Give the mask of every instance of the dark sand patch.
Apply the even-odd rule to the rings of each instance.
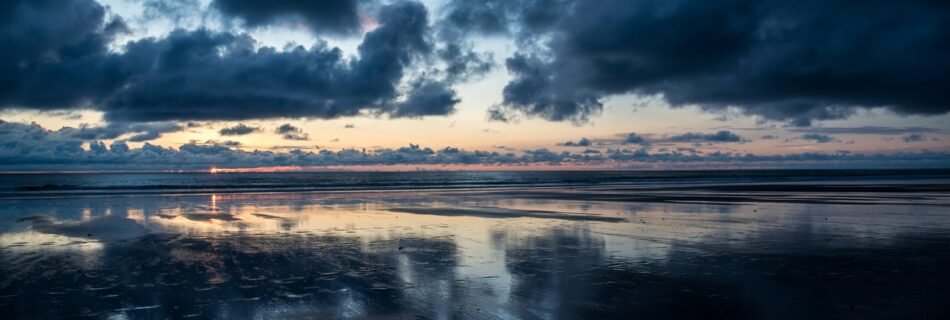
[[[32,222],[32,230],[43,233],[60,235],[69,237],[86,238],[92,238],[105,241],[112,241],[129,239],[141,237],[147,235],[149,231],[148,229],[129,218],[116,216],[105,216],[83,221],[74,222],[70,221],[61,222],[51,217],[42,215],[35,215],[22,218],[15,220],[18,222]]]
[[[557,212],[558,211],[534,210],[521,210],[492,207],[462,208],[432,207],[397,207],[388,209],[389,211],[403,213],[435,215],[446,216],[468,216],[488,218],[530,218],[553,219],[577,221],[623,222],[627,219],[620,217],[610,217],[586,214]]]
[[[266,219],[278,220],[285,221],[289,221],[290,219],[283,217],[274,215],[259,213],[253,213],[254,216]]]
[[[190,220],[197,221],[208,221],[212,220],[231,221],[238,221],[242,219],[237,218],[230,214],[213,214],[195,213],[192,214],[183,214],[182,216]]]

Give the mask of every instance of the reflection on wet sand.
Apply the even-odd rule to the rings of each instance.
[[[70,198],[37,200],[3,200],[0,221],[0,314],[10,318],[327,318],[665,318],[761,318],[784,319],[819,318],[939,318],[950,314],[950,276],[944,269],[950,262],[950,218],[945,214],[946,194],[927,194],[927,201],[872,205],[786,201],[726,203],[689,202],[591,201],[578,196],[560,200],[560,193],[586,194],[575,189],[537,192],[527,196],[480,191],[425,192],[295,193]],[[621,191],[589,190],[598,196]]]
[[[574,214],[554,211],[538,210],[523,210],[489,207],[464,208],[442,207],[397,207],[388,209],[393,212],[431,215],[454,216],[465,216],[487,218],[491,219],[512,218],[533,218],[584,221],[619,222],[626,220],[620,217],[604,217],[592,214]]]

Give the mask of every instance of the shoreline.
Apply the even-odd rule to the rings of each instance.
[[[764,202],[771,203],[836,204],[871,205],[882,204],[950,206],[950,180],[936,179],[905,181],[867,181],[845,182],[841,181],[784,183],[771,182],[679,185],[664,184],[638,185],[627,183],[605,184],[551,184],[480,186],[462,186],[387,188],[288,188],[164,190],[116,192],[40,192],[0,193],[0,201],[11,200],[27,200],[126,197],[181,197],[217,195],[221,196],[230,195],[251,197],[283,194],[310,197],[332,196],[336,197],[357,194],[371,194],[375,195],[424,193],[442,196],[475,197],[490,196],[555,200],[662,203],[705,203],[740,204]]]

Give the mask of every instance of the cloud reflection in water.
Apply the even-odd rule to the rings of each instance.
[[[7,200],[0,230],[0,311],[15,318],[99,317],[198,318],[624,318],[634,315],[649,318],[769,318],[838,317],[883,318],[911,315],[932,316],[950,312],[937,301],[950,295],[950,278],[936,267],[950,263],[945,250],[947,223],[939,214],[940,206],[865,206],[789,203],[749,205],[594,202],[505,197],[460,191],[449,193],[406,192],[305,194],[301,193],[121,197],[32,200]],[[427,211],[391,212],[390,208],[506,208],[504,219]],[[618,220],[558,219],[554,213],[622,218]],[[545,216],[516,216],[519,212],[545,212]]]

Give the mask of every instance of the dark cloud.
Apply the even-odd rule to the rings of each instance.
[[[470,48],[462,48],[458,43],[451,43],[436,51],[437,56],[444,61],[447,65],[444,71],[445,75],[446,81],[452,83],[468,81],[481,76],[492,70],[494,66],[494,57],[490,52],[482,53],[475,52]]]
[[[917,133],[913,133],[906,136],[902,137],[902,141],[910,143],[911,142],[918,142],[925,141],[927,140],[925,136],[921,134]]]
[[[119,19],[107,20],[106,9],[93,0],[48,1],[16,0],[4,0],[0,6],[0,61],[0,107],[20,107],[47,110],[84,106],[90,102],[107,96],[122,85],[127,75],[118,56],[109,52],[108,45],[116,34],[126,31],[125,24]]]
[[[222,141],[211,139],[213,140],[209,140],[205,141],[205,144],[216,145],[221,145],[229,147],[238,147],[242,145],[242,143],[237,141],[230,140],[226,140]]]
[[[394,109],[391,113],[393,117],[418,117],[432,115],[445,115],[453,113],[457,104],[461,101],[457,96],[455,91],[444,83],[420,81],[413,84],[411,92],[405,101],[400,102],[396,104]]]
[[[882,153],[866,154],[843,152],[828,153],[814,152],[779,155],[767,155],[739,154],[719,151],[703,154],[692,152],[683,153],[678,151],[659,153],[651,153],[643,149],[632,150],[620,149],[611,149],[606,152],[609,159],[616,161],[622,161],[656,163],[675,163],[681,165],[692,163],[701,163],[705,166],[717,163],[726,163],[745,168],[752,167],[777,167],[826,168],[889,167],[913,167],[924,168],[930,166],[942,167],[944,162],[950,161],[950,154],[938,152],[927,151],[908,153],[894,153],[886,154]]]
[[[575,2],[564,16],[547,29],[550,40],[540,54],[524,52],[508,59],[507,68],[514,78],[504,89],[504,104],[509,112],[518,112],[558,121],[582,121],[601,110],[604,96],[630,93],[662,96],[673,106],[698,105],[707,110],[720,110],[736,106],[745,114],[805,127],[815,120],[846,118],[861,108],[885,107],[899,114],[935,115],[950,112],[946,92],[950,92],[950,17],[950,3],[924,0],[890,1],[807,0],[803,1],[763,0],[694,1],[690,0],[604,0]],[[508,17],[509,7],[469,4],[479,9],[463,10],[456,23],[484,33],[500,32],[494,17]]]
[[[310,48],[294,47],[283,50],[259,46],[250,36],[229,31],[177,30],[162,38],[149,38],[109,47],[117,35],[129,31],[123,22],[94,0],[33,1],[7,0],[0,8],[0,108],[55,110],[84,107],[103,111],[108,121],[239,120],[270,118],[335,118],[369,113],[408,117],[451,114],[458,100],[451,86],[491,71],[493,56],[475,51],[468,35],[514,36],[521,50],[504,62],[513,79],[504,87],[502,103],[489,110],[490,120],[509,121],[519,113],[555,121],[584,122],[602,110],[605,97],[628,93],[661,96],[673,106],[695,105],[717,113],[731,106],[746,114],[806,127],[816,120],[846,118],[861,109],[883,107],[900,114],[945,115],[950,69],[950,4],[928,0],[854,2],[846,0],[730,0],[714,3],[693,0],[585,1],[561,0],[449,0],[437,15],[434,34],[429,25],[427,9],[419,2],[403,1],[388,5],[356,0],[306,1],[214,0],[210,6],[227,18],[239,19],[249,26],[278,25],[303,25],[317,32],[356,35],[361,32],[361,19],[375,20],[380,26],[365,34],[357,55],[345,58],[340,50],[320,43]],[[200,6],[195,0],[142,1],[148,15],[171,15]],[[441,60],[445,68],[427,72],[429,79],[418,79],[418,61]]]
[[[309,140],[309,134],[303,132],[303,130],[288,123],[286,123],[275,129],[275,133],[282,136],[283,139],[287,140],[291,140],[304,141]]]
[[[628,134],[627,135],[622,142],[625,144],[633,144],[646,145],[650,143],[642,136],[632,132]]]
[[[303,130],[289,123],[286,123],[281,125],[275,129],[275,133],[279,134],[294,133],[299,133]]]
[[[750,141],[730,131],[724,130],[713,133],[690,132],[679,134],[671,134],[656,138],[644,136],[633,132],[619,135],[613,138],[592,140],[586,138],[582,138],[577,141],[569,141],[556,144],[560,146],[575,147],[584,147],[591,146],[595,144],[605,146],[634,145],[638,145],[642,148],[646,148],[655,143],[667,144],[672,143],[722,143],[747,142]]]
[[[562,143],[558,144],[561,146],[572,147],[587,147],[592,145],[592,141],[586,138],[581,138],[581,139],[575,142],[573,141],[569,141]]]
[[[70,120],[78,120],[82,119],[83,115],[75,111],[67,110],[55,110],[53,111],[45,111],[41,112],[41,114],[52,117],[56,117],[65,119]]]
[[[834,137],[827,135],[815,133],[807,133],[797,138],[799,139],[813,141],[819,143],[827,143],[835,141]]]
[[[7,162],[32,163],[42,159],[57,160],[61,162],[68,161],[70,157],[83,153],[83,141],[67,134],[47,130],[35,124],[25,124],[0,121],[0,158]]]
[[[665,140],[672,142],[739,142],[744,141],[742,137],[730,131],[721,130],[715,133],[708,134],[704,133],[692,132],[669,136]]]
[[[517,54],[506,60],[506,66],[509,72],[514,75],[514,79],[506,85],[503,91],[503,104],[489,111],[492,119],[509,119],[512,111],[538,116],[553,121],[571,121],[577,123],[587,122],[589,115],[598,114],[602,108],[601,96],[595,92],[578,88],[560,88],[559,84],[554,82],[559,80],[552,67],[537,57]]]
[[[311,31],[319,33],[352,34],[359,32],[361,28],[360,8],[365,4],[371,4],[375,1],[345,0],[328,0],[310,1],[288,0],[270,0],[266,1],[252,0],[214,0],[210,6],[219,10],[225,16],[239,19],[248,26],[253,27],[268,25],[280,25],[289,26],[299,24],[307,26]]]
[[[147,39],[131,43],[127,47],[126,57],[153,66],[142,71],[137,78],[107,100],[106,118],[117,120],[183,119],[204,120],[231,120],[276,117],[283,114],[289,117],[332,117],[356,114],[360,109],[349,103],[370,105],[370,94],[366,99],[346,96],[344,88],[333,88],[340,83],[334,79],[344,80],[349,74],[339,50],[318,45],[309,49],[300,47],[287,51],[277,51],[272,48],[253,49],[253,40],[247,36],[212,32],[206,30],[188,31],[179,30],[162,39]],[[345,101],[346,106],[328,102],[334,98]],[[334,89],[339,89],[338,94],[330,93]]]
[[[492,105],[487,111],[487,120],[490,121],[507,123],[515,120],[515,116],[509,112],[503,107],[499,105]]]
[[[413,144],[397,149],[382,148],[367,150],[346,149],[338,151],[323,150],[312,152],[295,149],[285,152],[259,151],[245,151],[233,149],[235,145],[224,142],[188,143],[176,148],[167,148],[146,143],[140,148],[130,148],[124,141],[117,141],[108,146],[95,140],[84,150],[83,142],[33,124],[0,122],[0,170],[79,170],[102,169],[114,170],[131,169],[193,169],[204,170],[210,167],[252,167],[281,165],[308,166],[416,164],[422,165],[472,164],[489,165],[571,164],[642,163],[685,165],[692,163],[707,165],[718,163],[729,166],[798,167],[853,167],[857,166],[878,167],[944,167],[950,164],[950,154],[935,152],[857,154],[853,153],[808,153],[770,156],[716,152],[704,154],[678,150],[651,153],[644,148],[634,150],[611,149],[602,154],[585,150],[577,153],[567,152],[554,152],[546,149],[524,150],[521,154],[453,148],[433,149]]]
[[[127,141],[136,142],[150,141],[158,138],[162,135],[159,132],[153,131],[134,135],[134,136],[128,138]]]
[[[57,135],[66,139],[73,139],[81,141],[102,140],[111,140],[125,137],[123,140],[138,142],[148,141],[156,139],[167,133],[178,132],[184,130],[183,126],[173,122],[132,123],[123,123],[110,123],[104,126],[97,126],[82,125],[77,128],[69,127],[64,127],[55,132]]]
[[[476,33],[487,34],[507,34],[509,30],[507,13],[512,9],[512,4],[516,4],[516,1],[477,1],[453,0],[445,5],[442,22],[444,25],[441,31],[446,36],[456,37],[460,34]]]
[[[278,51],[269,47],[253,50],[254,41],[247,36],[205,31],[177,31],[163,39],[149,39],[129,44],[127,56],[142,57],[157,64],[109,100],[108,119],[162,119],[231,120],[280,117],[304,117],[329,118],[358,115],[362,110],[391,111],[391,101],[400,96],[397,87],[413,57],[431,53],[431,45],[425,38],[427,24],[425,7],[415,2],[405,2],[397,5],[383,7],[379,13],[380,27],[367,34],[358,49],[360,56],[358,60],[346,61],[339,49],[319,44],[309,49],[298,47],[290,50]]]
[[[261,129],[258,127],[252,127],[241,123],[231,127],[223,128],[219,130],[219,134],[223,136],[238,136],[250,134],[255,132],[259,132]]]
[[[299,134],[290,133],[292,134],[286,134],[282,135],[282,138],[286,140],[303,141],[309,141],[310,139],[309,134],[305,133]]]
[[[357,57],[345,58],[340,50],[321,42],[310,48],[294,47],[283,50],[258,46],[249,35],[205,30],[174,30],[164,38],[147,38],[127,43],[119,53],[106,48],[114,34],[123,30],[121,20],[106,21],[105,8],[93,1],[70,0],[66,1],[21,1],[5,2],[0,14],[9,18],[0,21],[0,45],[11,49],[0,52],[0,108],[18,107],[44,110],[87,107],[103,111],[107,120],[115,122],[181,120],[238,120],[287,117],[333,118],[358,115],[364,112],[402,116],[443,115],[452,112],[457,99],[448,82],[420,79],[404,93],[399,88],[410,66],[416,61],[433,54],[426,8],[418,2],[406,2],[380,7],[376,16],[380,26],[365,35],[359,47]],[[408,103],[397,104],[401,97]]]
[[[148,20],[167,19],[177,24],[184,20],[192,18],[202,10],[202,4],[197,0],[140,0],[143,7],[143,18]]]
[[[773,140],[778,138],[778,136],[769,134],[768,135],[764,135],[760,137],[760,139],[765,140]]]
[[[174,122],[154,122],[150,123],[143,123],[123,124],[111,123],[107,126],[124,126],[128,132],[138,133],[128,139],[130,141],[139,142],[157,139],[165,133],[169,133],[178,132],[184,130],[185,128],[179,124]]]
[[[911,133],[932,133],[943,132],[944,130],[926,127],[892,127],[870,126],[864,126],[860,127],[821,127],[799,128],[791,128],[788,130],[795,132],[806,132],[826,134],[864,134],[887,135],[897,135]]]
[[[515,35],[519,37],[531,37],[553,25],[564,16],[572,1],[558,0],[451,0],[444,4],[438,24],[441,37],[453,40],[466,35],[478,34],[483,35]]]

